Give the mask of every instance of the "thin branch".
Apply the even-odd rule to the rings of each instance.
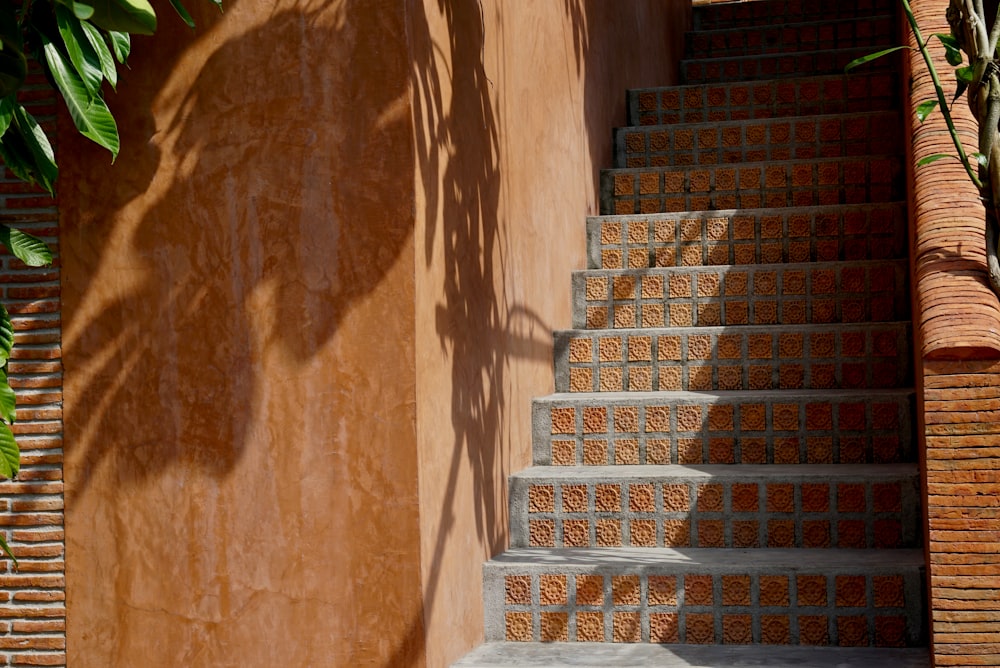
[[[996,50],[998,41],[1000,41],[1000,14],[999,14],[992,27],[989,38],[989,46],[988,57],[993,58],[996,56]]]

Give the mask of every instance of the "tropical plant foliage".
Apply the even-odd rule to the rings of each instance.
[[[104,99],[105,82],[114,90],[118,82],[118,67],[125,64],[131,49],[131,35],[152,35],[157,25],[156,12],[147,0],[0,0],[0,159],[15,176],[54,194],[58,170],[53,148],[45,132],[19,99],[31,62],[35,63],[59,92],[79,133],[111,152],[112,161],[117,157],[120,145],[116,122]],[[0,478],[14,478],[19,471],[20,453],[12,429],[16,416],[16,396],[8,381],[8,363],[14,343],[14,330],[8,311],[0,304]],[[40,238],[0,223],[0,243],[28,266],[44,266],[52,262],[52,252]],[[191,16],[179,0],[169,0],[175,11],[189,26],[195,27]],[[13,557],[1,533],[0,550]],[[221,8],[221,0],[208,0]]]
[[[941,109],[957,154],[935,154],[919,160],[918,167],[945,158],[958,157],[985,204],[985,242],[988,274],[992,289],[1000,296],[1000,259],[997,254],[1000,243],[1000,159],[1000,58],[997,50],[1000,39],[1000,20],[996,20],[999,0],[949,0],[947,16],[951,34],[934,34],[944,48],[946,61],[955,68],[955,89],[951,103],[965,95],[979,128],[977,151],[967,154],[956,129],[947,97],[928,48],[930,41],[922,36],[908,0],[901,0],[907,19],[932,79],[936,94],[935,98],[921,102],[915,111],[921,124],[935,109]],[[860,58],[847,66],[848,70],[887,54],[907,47],[896,47]]]

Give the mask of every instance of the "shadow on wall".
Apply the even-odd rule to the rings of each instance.
[[[78,304],[88,292],[88,279],[123,286],[95,314],[85,313],[67,324],[66,349],[87,351],[78,377],[86,378],[85,402],[69,407],[64,420],[82,437],[73,442],[75,460],[83,462],[71,493],[81,495],[96,467],[110,465],[117,480],[125,486],[180,463],[219,477],[229,473],[243,454],[253,418],[264,422],[261,367],[273,360],[302,367],[329,341],[354,304],[381,283],[412,235],[412,205],[391,176],[410,169],[412,140],[408,114],[405,54],[400,49],[395,77],[359,76],[391,27],[372,15],[366,0],[347,0],[335,10],[279,11],[259,25],[222,43],[204,63],[186,64],[181,56],[192,38],[160,39],[154,56],[137,47],[124,88],[130,94],[130,107],[117,109],[124,145],[112,192],[88,198],[84,224],[74,231],[94,253],[69,289]],[[213,40],[212,14],[202,13],[196,39]],[[157,129],[148,110],[154,106],[173,114],[168,127]],[[103,270],[102,255],[118,258],[117,276]],[[173,78],[165,85],[149,72],[170,72]],[[234,0],[227,0],[227,16],[236,12]]]
[[[613,162],[612,128],[626,124],[625,98],[627,88],[673,85],[679,81],[679,65],[683,50],[683,39],[671,41],[668,32],[649,35],[651,26],[662,25],[665,13],[666,29],[683,31],[690,22],[690,3],[682,1],[634,0],[627,3],[608,2],[604,0],[564,0],[565,12],[572,22],[577,74],[584,81],[584,123],[591,160],[594,166],[592,192],[598,193],[600,189],[600,169],[611,167]],[[622,44],[633,48],[629,54],[622,54]],[[608,54],[621,54],[622,58],[607,58]],[[589,214],[600,213],[596,207]]]
[[[505,93],[494,89],[502,74],[484,69],[486,52],[497,47],[484,35],[485,25],[503,25],[503,3],[485,3],[496,15],[485,17],[482,3],[465,0],[437,0],[436,8],[447,23],[448,43],[441,43],[427,18],[433,3],[414,2],[410,18],[414,120],[418,168],[425,197],[425,267],[440,267],[444,276],[434,320],[438,339],[451,364],[451,449],[433,553],[429,555],[430,573],[424,584],[424,621],[430,623],[440,593],[440,565],[457,517],[473,515],[478,539],[488,557],[507,547],[506,482],[512,446],[506,429],[510,418],[507,400],[513,381],[511,366],[515,360],[533,360],[552,365],[551,326],[529,308],[510,301],[508,291],[512,229],[520,229],[499,218],[507,164],[523,156],[505,156],[501,133],[518,132],[518,128],[503,127],[494,101]],[[590,148],[593,165],[611,165],[611,124],[624,121],[624,86],[630,83],[613,64],[592,62],[591,54],[600,54],[630,41],[621,37],[629,30],[640,32],[655,2],[646,3],[624,19],[626,25],[609,33],[607,27],[623,20],[618,4],[595,0],[564,0],[565,14],[572,33],[576,79],[584,79],[584,117],[587,135],[579,138]],[[457,489],[464,470],[473,478],[472,507],[466,507],[466,492]],[[587,202],[580,202],[580,232],[582,237]],[[646,71],[666,70],[664,63],[651,63]],[[592,191],[596,200],[598,171],[594,170]],[[411,633],[423,632],[420,622],[415,619]],[[545,100],[521,100],[518,104],[545,104]],[[607,90],[619,91],[618,97],[609,101]],[[655,77],[645,83],[664,83]]]

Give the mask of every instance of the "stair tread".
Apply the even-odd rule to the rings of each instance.
[[[891,258],[893,259],[836,260],[805,262],[737,264],[674,266],[619,269],[591,268],[572,271],[573,275],[586,276],[611,275],[618,276],[639,276],[696,273],[710,270],[727,271],[731,270],[764,271],[788,271],[834,269],[846,267],[873,267],[889,265],[908,265],[908,258]]]
[[[786,23],[775,24],[771,27],[778,29],[784,28],[793,29],[816,26],[825,26],[841,24],[849,25],[857,22],[856,18],[849,17],[847,18],[839,18],[825,21],[821,20],[794,21]],[[738,32],[745,32],[747,27],[713,27],[686,31],[685,35],[706,34],[714,34]],[[873,22],[881,20],[893,20],[896,18],[891,14],[883,13],[866,17],[866,21]]]
[[[897,668],[930,668],[928,650],[921,648],[905,649],[743,645],[715,645],[711,646],[679,645],[587,643],[512,643],[494,642],[484,644],[452,665],[456,668],[503,668],[509,666],[532,668],[612,667],[619,668],[648,668],[654,666],[665,668],[739,668],[766,666],[773,668],[883,668],[888,665]]]
[[[686,83],[658,86],[639,87],[627,89],[628,93],[693,89],[707,86],[716,87],[738,86],[751,84],[755,86],[780,85],[794,83],[785,78],[774,78],[772,79],[758,79],[750,81],[735,81],[708,83]],[[876,61],[863,71],[855,70],[849,73],[820,74],[809,76],[803,76],[796,78],[799,83],[808,82],[822,83],[837,80],[856,78],[862,78],[874,75],[892,75],[893,71],[885,65],[881,65]]]
[[[752,479],[771,480],[779,478],[785,481],[841,478],[862,479],[894,479],[919,475],[916,463],[888,463],[884,464],[737,464],[695,465],[626,465],[584,466],[532,466],[513,474],[510,478],[563,480],[626,479],[655,479],[668,478],[674,480],[732,479]]]
[[[586,221],[603,222],[645,220],[650,222],[686,218],[715,218],[744,215],[748,216],[769,215],[818,214],[851,210],[885,209],[895,207],[905,208],[906,201],[888,201],[886,202],[819,205],[805,206],[771,207],[688,211],[680,212],[661,212],[642,214],[605,214],[588,216]],[[664,168],[631,168],[634,171]],[[621,168],[624,172],[630,168]]]
[[[778,57],[792,55],[805,57],[813,55],[849,52],[864,52],[859,55],[866,55],[869,53],[891,48],[895,45],[886,43],[882,45],[862,46],[858,47],[831,49],[821,49],[809,51],[769,53],[759,54],[753,54],[734,56],[726,56],[715,58],[686,58],[681,61],[682,69],[684,64],[692,62],[696,62],[707,64],[714,62],[730,61],[735,60],[751,60],[772,57]]]
[[[900,110],[869,110],[856,112],[839,112],[828,114],[813,114],[745,119],[735,120],[667,123],[652,125],[627,125],[617,126],[612,129],[614,133],[635,132],[651,132],[667,130],[686,129],[696,130],[700,128],[713,127],[739,127],[749,125],[767,125],[783,123],[792,123],[801,121],[828,120],[843,118],[902,117]],[[693,168],[699,165],[689,165]]]
[[[652,547],[576,548],[556,548],[527,547],[509,549],[495,556],[487,563],[487,567],[535,568],[541,570],[569,567],[608,570],[641,570],[653,567],[669,567],[678,571],[702,571],[709,568],[722,572],[751,573],[779,568],[790,572],[831,571],[856,571],[862,563],[866,571],[873,573],[881,570],[918,569],[924,565],[923,550],[914,548],[886,549],[802,548],[657,548]]]
[[[792,324],[750,324],[711,326],[665,327],[647,328],[601,328],[597,329],[571,328],[555,330],[556,337],[577,334],[582,337],[589,337],[605,335],[624,336],[644,335],[648,336],[688,334],[693,335],[703,335],[733,333],[746,333],[805,332],[805,333],[878,328],[883,329],[904,329],[910,327],[912,321],[889,321],[846,323]]]
[[[666,172],[672,171],[685,173],[693,171],[699,171],[723,169],[764,167],[780,165],[808,164],[819,165],[827,163],[890,160],[898,162],[903,159],[899,154],[877,154],[858,156],[846,156],[823,158],[807,158],[783,160],[771,160],[733,164],[725,163],[694,165],[687,165],[646,167],[621,167],[603,168],[599,171],[607,174]],[[745,211],[749,209],[740,208],[726,210],[739,211]],[[888,202],[872,202],[871,204],[885,204]],[[786,208],[784,207],[757,207],[762,208]],[[712,209],[712,214],[721,211]],[[814,207],[823,205],[811,205]],[[890,200],[894,202],[899,200]]]
[[[673,390],[622,392],[557,392],[533,398],[538,403],[577,401],[583,403],[597,401],[603,403],[625,402],[631,404],[645,401],[668,402],[675,401],[699,401],[710,399],[721,401],[734,400],[782,401],[789,402],[799,399],[812,402],[840,398],[861,398],[896,397],[913,395],[915,391],[912,387],[896,388],[844,389],[843,388],[742,390],[714,390],[680,391]]]

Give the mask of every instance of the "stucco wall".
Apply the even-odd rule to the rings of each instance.
[[[577,0],[537,3],[395,0],[316,2],[227,0],[224,16],[192,1],[200,27],[192,34],[165,9],[157,37],[136,40],[131,66],[111,102],[122,130],[123,151],[115,166],[64,123],[60,131],[64,319],[68,648],[71,666],[443,666],[481,642],[481,562],[506,546],[506,475],[529,464],[530,398],[552,390],[551,330],[570,325],[569,272],[584,265],[585,216],[597,212],[597,168],[611,164],[611,127],[624,121],[624,88],[671,83],[690,6],[683,0]]]
[[[403,3],[398,0],[346,0],[304,3],[287,0],[227,0],[221,17],[206,1],[185,3],[198,12],[200,28],[191,33],[163,3],[159,35],[135,41],[131,68],[110,100],[121,126],[123,150],[117,165],[66,129],[61,134],[65,373],[68,641],[71,666],[294,666],[419,665],[422,650],[420,593],[415,435],[413,193],[413,148]]]
[[[534,2],[411,0],[410,13],[417,162],[416,321],[422,576],[428,666],[445,666],[482,640],[481,570],[483,561],[507,547],[506,476],[530,464],[530,399],[553,391],[552,330],[570,326],[570,271],[584,267],[585,216],[597,213],[597,169],[611,165],[611,127],[623,124],[625,88],[672,84],[690,2],[645,0]]]

